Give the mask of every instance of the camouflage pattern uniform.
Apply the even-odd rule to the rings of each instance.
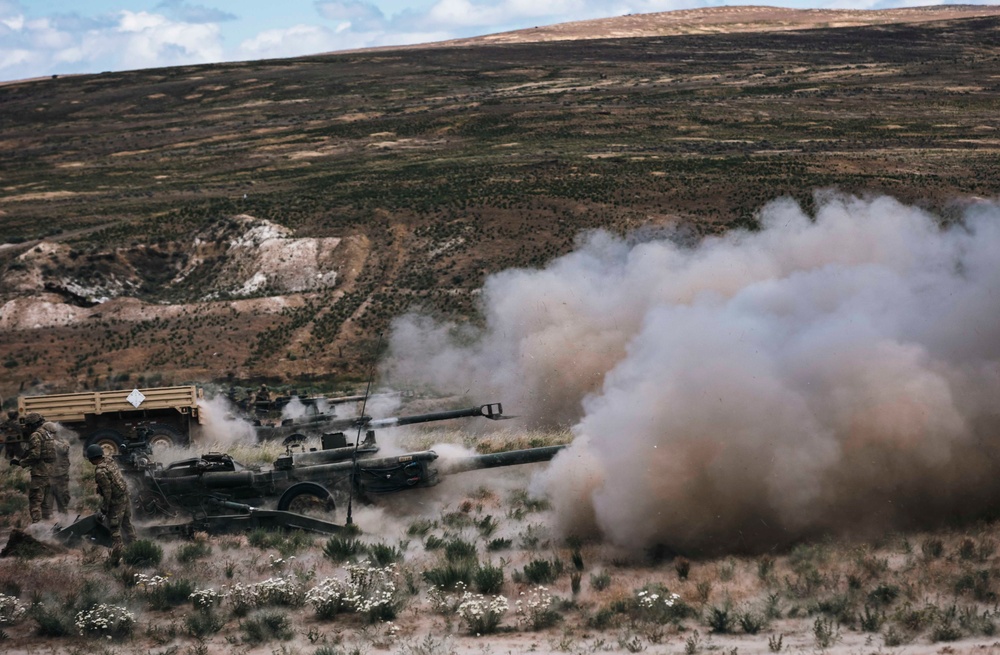
[[[55,433],[55,425],[47,423],[42,427],[54,435],[54,446],[56,459],[52,467],[52,476],[50,482],[50,490],[55,502],[57,510],[61,513],[68,512],[71,499],[69,488],[70,456],[70,444]]]
[[[50,518],[52,513],[52,499],[50,491],[50,481],[52,470],[56,460],[56,453],[54,436],[40,425],[35,423],[35,428],[29,437],[25,457],[19,462],[22,467],[30,469],[31,475],[28,494],[29,508],[32,524]]]
[[[126,482],[116,462],[110,456],[105,456],[96,463],[95,478],[98,493],[102,499],[101,511],[106,518],[107,525],[111,532],[112,546],[109,558],[113,564],[118,564],[124,548],[123,530],[127,539],[131,541],[137,537],[131,522],[130,500]]]

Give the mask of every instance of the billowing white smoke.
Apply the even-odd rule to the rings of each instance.
[[[498,394],[509,413],[525,415],[533,426],[572,423],[575,439],[536,483],[554,502],[564,533],[602,536],[618,544],[640,547],[660,543],[683,551],[760,549],[822,531],[885,529],[981,512],[1000,492],[1000,206],[985,202],[969,205],[962,220],[942,227],[938,218],[888,198],[866,200],[829,195],[817,198],[816,216],[808,217],[793,201],[779,200],[762,209],[760,232],[734,232],[687,247],[665,238],[633,244],[602,232],[589,235],[579,248],[541,270],[509,270],[488,278],[482,295],[486,326],[480,331],[438,324],[416,315],[397,321],[385,370],[395,383],[432,383],[445,390]]]
[[[194,445],[202,447],[216,447],[225,448],[239,444],[253,444],[257,442],[256,432],[250,422],[240,416],[236,408],[222,394],[209,399],[199,399],[199,406],[203,423],[203,443]]]

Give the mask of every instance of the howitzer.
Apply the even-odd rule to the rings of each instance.
[[[482,417],[491,420],[504,420],[511,417],[503,416],[502,403],[491,403],[466,409],[436,412],[417,415],[377,419],[367,416],[341,418],[333,414],[322,414],[308,415],[298,419],[286,419],[279,425],[255,425],[254,430],[259,440],[303,440],[308,437],[330,433],[361,430],[371,430],[470,417]]]
[[[142,513],[172,514],[179,510],[201,517],[212,516],[233,503],[257,505],[274,504],[278,511],[304,512],[317,509],[331,513],[341,501],[352,493],[362,499],[417,488],[434,486],[439,483],[438,454],[431,449],[391,456],[379,456],[374,431],[369,430],[357,449],[342,433],[324,434],[321,450],[306,451],[296,444],[287,444],[285,453],[268,468],[243,466],[228,454],[214,453],[162,465],[152,463],[144,452],[131,452],[120,458],[139,492],[136,504]],[[562,445],[463,457],[447,461],[442,468],[450,473],[552,460]],[[393,423],[370,421],[367,425],[387,425],[483,414],[494,404],[466,410],[392,419]]]

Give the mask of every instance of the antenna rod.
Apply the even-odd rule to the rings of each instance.
[[[357,434],[352,455],[352,467],[350,477],[349,496],[346,520],[346,525],[353,525],[352,510],[353,493],[357,474],[357,453],[361,438],[361,433],[364,428],[364,423],[359,423]],[[372,354],[369,376],[365,393],[361,412],[361,416],[365,416],[367,400],[369,396],[373,378],[375,365],[381,344],[382,336],[379,332],[377,344],[375,350]]]

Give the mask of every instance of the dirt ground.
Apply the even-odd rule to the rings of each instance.
[[[21,603],[64,611],[75,605],[89,584],[100,586],[100,596],[135,613],[135,625],[130,638],[43,637],[34,613],[13,625],[3,625],[2,652],[14,654],[68,653],[290,653],[509,654],[526,653],[648,653],[752,655],[778,652],[847,655],[879,653],[931,654],[992,653],[1000,649],[1000,641],[983,622],[975,635],[957,627],[972,606],[992,626],[995,598],[992,572],[977,601],[956,581],[969,567],[992,571],[998,528],[992,524],[962,531],[889,536],[873,544],[848,539],[796,546],[790,552],[749,556],[726,556],[691,560],[682,580],[685,561],[598,542],[574,544],[550,532],[551,510],[525,496],[533,472],[522,466],[516,473],[481,472],[472,476],[456,476],[437,487],[357,509],[354,517],[365,543],[390,545],[403,553],[397,568],[410,585],[397,616],[390,622],[369,622],[357,614],[343,613],[330,620],[319,619],[308,604],[257,610],[245,616],[230,615],[225,604],[218,612],[224,623],[215,633],[191,637],[190,620],[198,613],[186,600],[166,609],[153,609],[153,596],[132,582],[138,574],[220,589],[284,576],[311,585],[324,578],[343,576],[344,568],[323,554],[327,537],[310,538],[291,551],[281,539],[262,545],[260,535],[196,536],[211,553],[190,561],[180,554],[194,542],[165,541],[160,565],[107,567],[104,548],[87,544],[49,558],[0,560],[0,594],[17,590]],[[429,546],[434,535],[476,543],[478,561],[502,568],[505,578],[500,592],[511,604],[494,634],[474,635],[455,612],[437,613],[429,599],[428,573],[445,564],[441,548]],[[539,558],[559,563],[559,574],[544,586],[552,596],[552,623],[536,630],[516,610],[516,601],[530,598],[540,586],[525,579],[528,566]],[[682,618],[656,621],[638,611],[635,602],[648,589],[678,594],[687,612]],[[900,596],[885,607],[881,628],[865,632],[858,623],[874,590],[892,587]],[[285,616],[289,631],[258,644],[246,627],[268,610]],[[756,634],[746,634],[735,617],[771,612]],[[719,609],[732,613],[724,633],[712,617]],[[29,533],[45,540],[51,523],[32,526]],[[486,545],[496,539],[510,539],[508,546],[491,550]],[[480,528],[487,516],[497,524],[486,536]],[[6,543],[13,527],[0,529],[0,542]],[[802,587],[803,576],[815,576],[819,582]],[[579,591],[573,593],[575,571],[579,568]],[[958,608],[950,620],[948,607]]]

